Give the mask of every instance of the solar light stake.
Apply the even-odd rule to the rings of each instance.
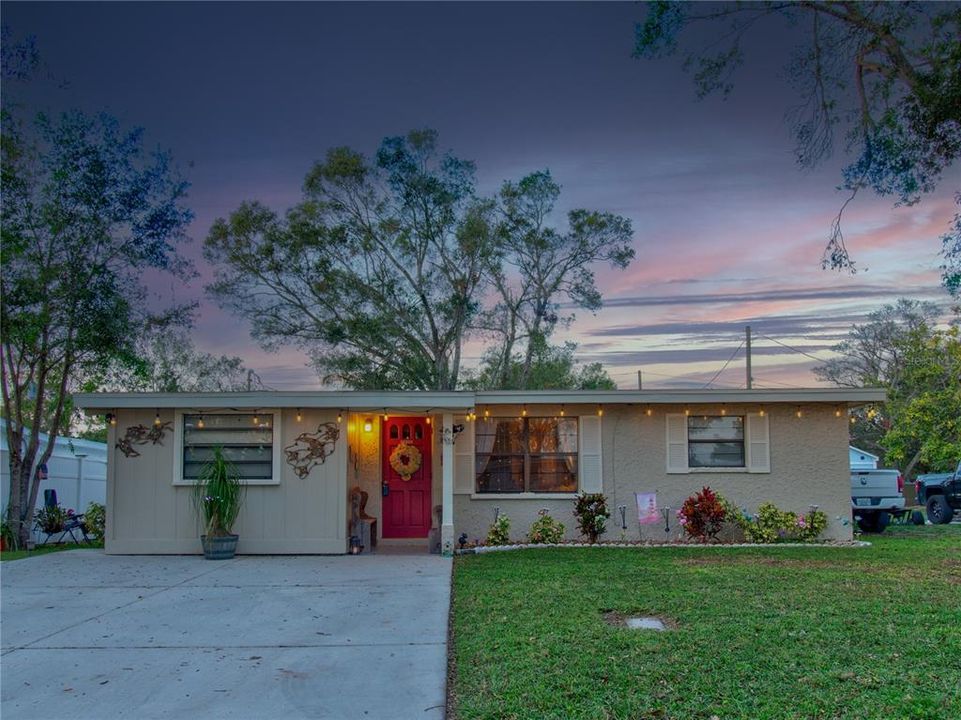
[[[661,510],[665,520],[665,534],[670,532],[669,520],[671,508],[670,507],[666,507]]]
[[[618,508],[619,514],[620,512],[622,530],[627,530],[626,519],[626,515],[627,505],[619,505]]]

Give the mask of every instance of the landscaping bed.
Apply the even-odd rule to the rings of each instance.
[[[836,548],[827,556],[821,546],[764,548],[692,547],[581,549],[486,553],[455,558],[453,582],[450,706],[454,718],[679,718],[961,718],[961,694],[956,658],[961,657],[961,526],[892,527],[865,549]],[[609,618],[636,615],[670,618],[669,632],[653,632],[612,625]]]

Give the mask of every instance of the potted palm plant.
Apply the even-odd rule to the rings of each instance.
[[[234,558],[239,535],[230,533],[237,518],[244,498],[245,486],[241,481],[236,468],[226,457],[221,447],[214,447],[213,456],[202,468],[197,483],[194,487],[194,499],[204,523],[204,532],[201,537],[205,558],[213,560]]]

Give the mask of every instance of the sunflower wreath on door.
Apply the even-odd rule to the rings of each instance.
[[[414,474],[419,470],[422,464],[422,455],[419,449],[406,440],[402,440],[394,449],[391,453],[389,458],[389,462],[391,466],[400,476],[405,481],[409,481]]]

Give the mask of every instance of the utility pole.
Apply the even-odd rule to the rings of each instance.
[[[642,372],[643,371],[639,370],[637,372],[637,376],[638,390],[642,390],[643,389],[642,380]]]
[[[746,329],[746,389],[752,389],[752,370],[751,347],[751,340],[752,336],[751,331],[751,326],[747,324]]]

